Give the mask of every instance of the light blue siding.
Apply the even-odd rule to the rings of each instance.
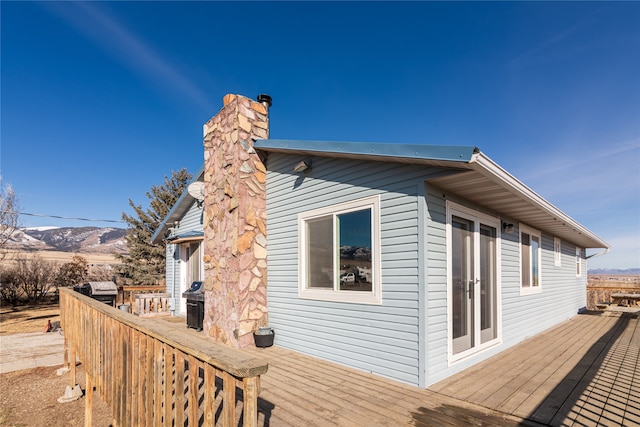
[[[180,288],[180,260],[179,245],[168,243],[166,246],[166,291],[171,294],[170,309],[174,315],[186,316],[186,312],[181,311],[179,302],[182,297],[182,291]],[[202,215],[202,208],[198,207],[195,200],[188,210],[179,222],[178,226],[174,228],[173,235],[179,235],[194,231],[203,232]]]
[[[424,180],[432,174],[441,173],[440,169],[411,165],[338,159],[314,158],[312,170],[304,176],[292,172],[293,167],[302,157],[270,153],[268,159],[267,198],[268,256],[268,302],[270,325],[276,329],[277,345],[413,384],[418,385],[424,376],[419,364],[424,345],[420,340],[420,261],[424,251],[421,246],[419,229],[423,220],[420,213],[419,204],[424,204],[422,189]],[[380,194],[382,282],[382,305],[374,305],[320,301],[298,298],[298,213],[367,197]]]
[[[562,267],[554,267],[553,236],[542,230],[542,293],[533,295],[521,295],[518,221],[469,203],[428,184],[429,178],[454,172],[438,168],[396,163],[333,158],[313,158],[313,168],[304,175],[292,172],[294,165],[306,157],[269,152],[267,163],[268,308],[270,325],[275,328],[277,345],[404,382],[424,387],[447,377],[575,315],[586,302],[586,262],[582,265],[583,277],[575,277],[575,246],[563,240]],[[364,198],[380,194],[382,305],[373,305],[312,300],[298,298],[298,213]],[[446,238],[447,199],[516,225],[514,233],[501,235],[501,311],[500,340],[495,346],[452,364],[448,355],[447,253]]]
[[[516,225],[514,233],[502,233],[501,238],[501,303],[502,317],[500,342],[493,347],[453,364],[449,363],[447,348],[448,344],[446,254],[446,231],[444,222],[446,218],[446,209],[445,198],[440,190],[427,186],[427,203],[430,216],[427,220],[428,232],[428,306],[427,310],[428,360],[428,384],[432,384],[471,366],[497,353],[572,317],[586,305],[586,277],[575,277],[575,245],[562,241],[562,267],[554,267],[553,236],[542,231],[541,293],[528,295],[520,295],[520,260],[519,229]],[[457,203],[482,211],[482,207],[456,200]],[[501,218],[504,222],[518,224],[517,219]],[[499,213],[493,215],[499,217]]]

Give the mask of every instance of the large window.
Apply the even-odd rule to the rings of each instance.
[[[541,288],[541,232],[520,224],[520,258],[521,280],[521,293],[533,293],[540,292]]]
[[[308,298],[348,302],[369,303],[380,303],[379,222],[379,198],[377,196],[299,214],[300,258],[300,284],[299,293],[301,297]]]

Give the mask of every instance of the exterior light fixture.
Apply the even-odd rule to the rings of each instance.
[[[510,223],[503,223],[503,231],[506,233],[513,233],[514,229],[514,224]]]
[[[309,169],[311,169],[311,165],[312,165],[311,159],[307,159],[302,161],[295,165],[294,170],[294,172],[298,173],[303,172]]]

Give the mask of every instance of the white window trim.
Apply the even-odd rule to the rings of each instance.
[[[520,295],[528,295],[541,293],[543,284],[542,267],[542,235],[540,231],[523,224],[520,224],[518,233],[519,239],[518,251],[519,257],[519,273],[520,291]],[[522,283],[522,270],[523,266],[522,253],[522,232],[529,234],[531,236],[536,236],[539,240],[538,257],[539,269],[538,273],[539,279],[539,285],[535,287],[534,286],[524,287]],[[532,283],[532,278],[530,278],[530,283]]]
[[[582,277],[582,268],[583,270],[582,263],[582,248],[576,246],[575,260],[576,262],[576,277]]]
[[[562,263],[562,242],[561,238],[557,237],[554,237],[554,266],[557,267],[561,267]]]
[[[304,212],[298,214],[298,240],[299,244],[298,275],[298,297],[305,299],[309,299],[340,302],[367,304],[382,304],[381,279],[381,250],[380,227],[380,196],[374,196]],[[372,236],[372,292],[354,291],[340,291],[335,289],[312,289],[306,288],[306,241],[305,222],[312,219],[328,215],[341,214],[364,209],[371,208]]]

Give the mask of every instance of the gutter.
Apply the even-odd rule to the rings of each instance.
[[[469,163],[475,169],[497,179],[499,184],[502,183],[506,184],[511,190],[553,216],[561,220],[573,228],[576,232],[581,233],[600,245],[595,247],[606,248],[606,254],[609,250],[611,246],[585,227],[574,220],[566,214],[540,196],[480,151],[476,151],[473,155]]]
[[[588,259],[603,255],[607,254],[610,250],[610,247],[607,247],[604,251],[590,255],[585,257],[585,259]]]

